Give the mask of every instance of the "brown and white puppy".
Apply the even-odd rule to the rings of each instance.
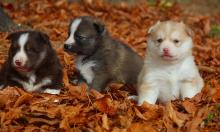
[[[9,35],[7,39],[11,40],[11,45],[8,54],[8,58],[1,71],[1,75],[0,84],[2,88],[11,85],[19,86],[23,88],[29,92],[42,92],[54,94],[60,94],[60,85],[62,85],[62,68],[54,50],[51,45],[49,39],[47,35],[41,32],[35,31],[19,31],[21,32],[16,32]]]
[[[148,32],[149,34],[148,43],[148,47],[144,66],[139,76],[138,83],[138,104],[141,105],[145,101],[152,104],[155,104],[157,100],[164,103],[173,99],[189,97],[190,98],[200,92],[204,84],[202,78],[201,78],[194,60],[192,53],[193,42],[192,41],[192,31],[184,23],[180,22],[168,21],[163,22],[159,22],[151,27]]]
[[[112,38],[108,33],[104,25],[99,21],[95,18],[87,16],[82,16],[84,17],[79,17],[72,21],[69,27],[69,35],[64,45],[64,49],[68,52],[75,53],[77,54],[76,64],[76,68],[77,68],[80,74],[89,86],[90,88],[94,88],[99,91],[103,91],[109,82],[120,82],[130,84],[136,84],[138,75],[141,69],[143,64],[143,60],[130,48],[126,45]]]

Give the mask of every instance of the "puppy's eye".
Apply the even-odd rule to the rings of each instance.
[[[78,40],[86,40],[88,38],[80,35],[75,35],[75,38]]]
[[[163,41],[164,40],[160,38],[158,39],[157,40],[158,43],[162,43]]]
[[[34,53],[38,53],[38,50],[36,48],[28,46],[27,49],[28,52]]]
[[[179,40],[176,39],[172,41],[176,44],[179,43]]]

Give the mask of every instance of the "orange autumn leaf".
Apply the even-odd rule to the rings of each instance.
[[[117,106],[114,106],[113,101],[107,96],[104,97],[99,99],[94,102],[94,105],[96,109],[102,112],[107,114],[112,115],[116,114],[117,110]]]
[[[70,55],[68,53],[64,52],[64,61],[66,65],[70,65],[72,63],[71,60]]]
[[[68,87],[70,85],[69,80],[68,74],[66,69],[64,69],[63,72],[63,82],[65,87]]]
[[[218,88],[218,90],[217,88],[213,97],[213,101],[216,102],[220,101],[220,88]]]

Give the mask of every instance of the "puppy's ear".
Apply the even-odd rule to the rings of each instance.
[[[50,43],[49,38],[50,37],[46,34],[41,32],[39,32],[40,39],[45,43],[49,44]]]
[[[105,34],[106,31],[105,26],[102,22],[96,21],[93,23],[95,29],[99,35],[101,35]]]
[[[195,36],[194,35],[194,33],[192,29],[185,25],[185,30],[187,34],[191,37]]]
[[[11,41],[17,38],[20,34],[20,32],[16,32],[9,34],[6,38],[6,39]]]
[[[146,33],[151,34],[152,32],[155,28],[156,27],[160,24],[160,21],[157,21],[157,23],[149,28],[148,32]]]
[[[182,20],[180,23],[181,24],[184,26],[185,30],[185,32],[186,32],[188,36],[193,37],[194,35],[194,33],[192,29],[185,24],[184,23]]]

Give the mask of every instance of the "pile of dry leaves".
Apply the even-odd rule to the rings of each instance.
[[[12,6],[14,8],[6,8],[11,6],[4,4],[6,10],[13,19],[17,22],[47,33],[56,49],[64,68],[64,87],[61,95],[40,94],[36,93],[30,94],[18,88],[10,87],[0,91],[0,130],[3,131],[97,131],[113,131],[117,132],[126,131],[194,131],[206,130],[213,131],[220,130],[220,67],[220,37],[217,36],[213,25],[220,25],[220,14],[214,17],[204,16],[196,16],[183,14],[179,6],[165,7],[160,4],[154,6],[150,6],[145,2],[141,2],[133,6],[129,6],[123,3],[116,5],[100,1],[90,0],[85,0],[80,3],[69,3],[65,0],[46,0],[42,1],[36,0],[29,0]],[[172,101],[165,105],[151,105],[146,103],[138,107],[134,101],[126,99],[130,93],[129,87],[118,84],[111,85],[111,90],[105,94],[92,90],[89,95],[86,91],[86,85],[76,86],[69,83],[69,76],[73,75],[75,71],[75,66],[73,63],[74,58],[62,51],[63,43],[67,36],[67,29],[69,21],[74,18],[83,15],[89,15],[97,17],[104,21],[110,33],[116,38],[124,42],[134,49],[138,54],[144,57],[146,48],[147,29],[158,20],[182,20],[192,27],[195,32],[194,40],[195,44],[194,49],[194,54],[201,73],[206,83],[202,93],[200,93],[192,99],[178,100]],[[8,33],[0,33],[0,64],[4,63],[9,45],[6,39]]]

